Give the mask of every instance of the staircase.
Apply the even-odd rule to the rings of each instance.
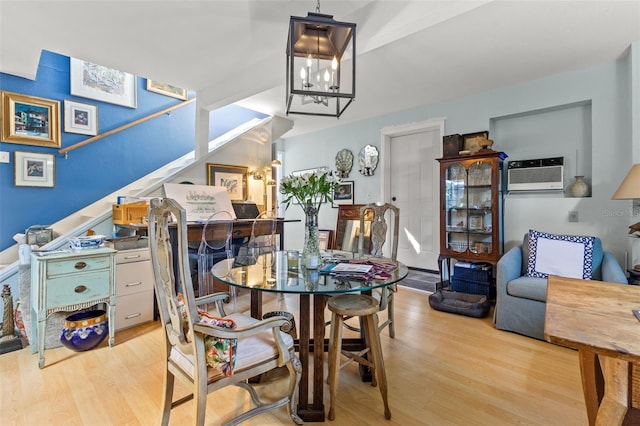
[[[195,150],[179,158],[151,173],[114,192],[67,217],[51,225],[54,232],[55,239],[40,248],[52,250],[66,248],[68,238],[85,235],[90,228],[98,234],[112,235],[112,205],[119,196],[148,197],[163,196],[163,183],[174,182],[176,178],[193,168],[203,165],[209,161],[211,155],[219,148],[240,138],[254,139],[263,144],[266,127],[272,139],[281,135],[273,135],[271,129],[272,117],[261,119],[253,119],[209,142],[208,153],[200,158],[195,159]],[[18,256],[18,245],[17,243],[0,253],[0,283],[17,283],[19,261]]]

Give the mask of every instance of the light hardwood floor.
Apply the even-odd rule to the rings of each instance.
[[[396,339],[390,339],[386,331],[381,335],[389,387],[389,396],[392,418],[388,422],[384,418],[379,391],[358,379],[355,363],[341,370],[335,425],[586,425],[587,419],[582,394],[577,352],[540,341],[495,329],[490,318],[478,319],[439,312],[429,308],[427,293],[401,288],[396,298]],[[163,336],[157,322],[144,325],[116,333],[116,345],[109,349],[105,343],[90,352],[75,353],[63,348],[46,350],[46,368],[38,370],[37,357],[27,348],[0,356],[1,403],[0,425],[155,425],[159,423],[163,368],[162,352]],[[240,390],[233,389],[209,395],[206,424],[217,425],[230,418],[236,407],[249,405],[247,394]],[[284,408],[248,420],[245,425],[268,425],[291,424]],[[191,402],[172,410],[171,425],[185,425],[193,423]],[[261,386],[261,394],[267,397],[283,391],[283,381],[275,379]],[[286,297],[287,309],[296,312],[295,297]],[[187,387],[178,386],[180,396],[187,393]],[[325,407],[328,411],[328,390],[325,385]],[[239,305],[244,303],[241,295]]]

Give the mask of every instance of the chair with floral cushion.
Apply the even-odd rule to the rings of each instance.
[[[301,373],[301,364],[294,351],[293,338],[279,329],[288,322],[281,317],[259,320],[237,313],[225,316],[222,301],[230,296],[226,293],[215,293],[195,299],[188,262],[186,212],[174,199],[151,199],[149,213],[149,231],[151,256],[155,280],[155,288],[162,326],[165,332],[164,357],[167,363],[164,378],[164,392],[161,424],[167,425],[173,407],[193,399],[194,424],[204,425],[207,394],[235,385],[248,391],[251,401],[256,406],[231,419],[223,420],[222,407],[215,412],[216,419],[210,423],[234,425],[266,411],[286,406],[293,422],[303,424],[296,412],[296,400]],[[248,379],[283,366],[287,367],[289,384],[287,394],[271,403],[263,403]],[[193,392],[189,395],[173,402],[174,384],[176,378],[186,383]],[[177,251],[173,252],[168,224],[173,216],[177,221]],[[208,303],[216,303],[218,308],[217,317],[198,308]],[[176,291],[176,278],[182,283],[182,293]],[[173,256],[179,258],[174,267]],[[239,405],[244,406],[246,401],[241,401]]]

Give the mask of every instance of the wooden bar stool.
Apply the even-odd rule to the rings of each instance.
[[[334,407],[339,379],[339,370],[352,360],[373,369],[372,376],[372,386],[378,385],[383,401],[385,409],[385,418],[390,420],[391,416],[387,398],[387,384],[383,356],[378,331],[378,320],[377,315],[379,304],[377,300],[371,296],[360,294],[344,294],[329,298],[328,307],[332,314],[329,348],[329,368],[328,379],[330,391],[330,407],[328,415],[329,420],[334,420],[335,416]],[[362,319],[367,348],[359,352],[353,352],[342,350],[342,337],[343,323],[345,318],[358,316]],[[350,359],[341,365],[340,360],[341,353]],[[368,352],[371,360],[364,357]]]

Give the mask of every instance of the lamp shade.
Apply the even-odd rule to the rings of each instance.
[[[332,15],[309,12],[306,18],[291,16],[286,53],[287,57],[286,72],[286,114],[295,114],[339,117],[355,98],[356,24],[334,20]]]
[[[612,197],[612,199],[640,199],[640,163],[636,163],[632,167]]]

